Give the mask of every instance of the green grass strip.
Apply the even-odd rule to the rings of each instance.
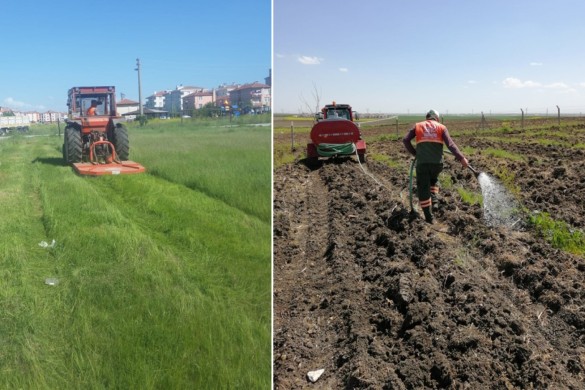
[[[582,231],[571,228],[569,225],[562,221],[556,221],[547,213],[538,213],[530,216],[530,221],[537,230],[555,247],[577,255],[581,255],[585,254],[585,236]]]

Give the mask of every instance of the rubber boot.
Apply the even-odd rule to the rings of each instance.
[[[437,197],[437,195],[433,193],[431,193],[432,209],[433,212],[438,212],[439,210],[439,205]]]
[[[422,208],[425,217],[425,221],[430,224],[433,224],[433,216],[431,212],[431,208],[429,207],[424,207],[426,208]]]

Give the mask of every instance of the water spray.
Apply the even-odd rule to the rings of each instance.
[[[520,210],[518,203],[511,194],[507,191],[505,187],[489,174],[483,174],[468,164],[467,167],[474,175],[479,182],[482,194],[483,202],[484,219],[487,225],[492,226],[505,226],[512,227],[518,223],[521,219]],[[450,154],[454,154],[449,151],[444,151]]]

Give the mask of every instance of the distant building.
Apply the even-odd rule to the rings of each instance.
[[[39,118],[39,122],[44,123],[54,123],[62,120],[62,114],[58,112],[52,111],[48,111],[44,113],[41,113]]]
[[[215,103],[215,90],[211,91],[196,92],[183,97],[183,111],[187,112],[191,110],[197,110],[202,108],[209,103]]]
[[[269,85],[256,82],[248,84],[245,84],[230,92],[231,102],[232,106],[237,105],[239,109],[246,113],[252,111],[257,112],[269,112],[271,105],[271,89]]]
[[[168,93],[168,91],[155,91],[153,95],[147,97],[145,107],[153,109],[163,109],[165,106],[165,100],[166,96]]]
[[[116,106],[117,114],[121,116],[133,111],[137,111],[139,112],[140,107],[140,103],[139,102],[124,98],[124,99],[121,100],[116,102]]]
[[[41,114],[37,112],[26,112],[24,113],[23,113],[28,119],[30,123],[35,123],[40,122],[40,118]]]
[[[269,73],[268,77],[265,78],[265,84],[271,87],[271,69],[269,69]]]
[[[186,86],[178,85],[175,90],[171,90],[165,95],[164,108],[167,111],[172,114],[180,114],[183,110],[183,98],[188,95],[198,92],[204,92],[206,88],[190,86]]]

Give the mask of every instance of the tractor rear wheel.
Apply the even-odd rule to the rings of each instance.
[[[82,142],[81,135],[79,130],[73,127],[66,127],[64,133],[63,156],[66,163],[68,164],[82,162]]]
[[[118,159],[124,161],[129,159],[129,141],[128,134],[127,130],[125,126],[121,124],[116,124],[116,125],[113,131],[113,137],[112,141],[116,150],[117,156]]]

